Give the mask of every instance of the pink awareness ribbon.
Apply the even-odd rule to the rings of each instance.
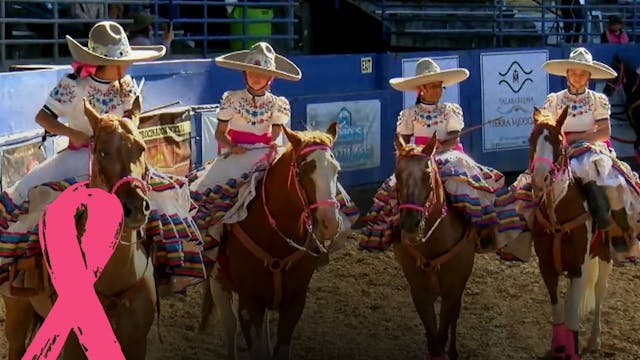
[[[101,273],[119,241],[123,222],[123,213],[122,206],[116,196],[101,189],[86,187],[87,182],[82,182],[73,185],[60,194],[44,211],[40,218],[39,227],[39,235],[40,243],[52,283],[56,290],[58,298],[22,359],[57,359],[70,331],[75,332],[88,359],[124,360],[124,356],[101,304],[95,292],[94,283]],[[75,223],[75,214],[82,209],[88,213],[84,233],[77,234]],[[77,235],[82,236],[78,247]]]

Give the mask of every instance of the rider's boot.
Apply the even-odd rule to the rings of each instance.
[[[610,230],[613,225],[609,215],[610,211],[610,205],[606,194],[603,188],[598,186],[593,180],[583,184],[587,197],[587,201],[591,215],[593,216],[597,229],[603,231]]]
[[[623,232],[623,236],[616,236],[611,238],[612,245],[615,251],[622,253],[626,253],[630,250],[631,236],[631,228],[628,222],[627,214],[625,208],[620,208],[622,209],[612,210],[612,215],[613,219]]]

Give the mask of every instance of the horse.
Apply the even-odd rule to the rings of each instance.
[[[92,145],[89,186],[112,192],[118,197],[123,207],[124,227],[119,243],[95,284],[96,292],[104,308],[126,359],[144,359],[146,355],[147,335],[152,325],[156,307],[156,297],[153,265],[145,247],[137,235],[137,230],[144,226],[151,209],[147,194],[148,188],[146,179],[147,167],[144,157],[146,147],[137,130],[140,111],[140,98],[136,97],[132,109],[131,120],[113,115],[99,115],[85,99],[84,110],[94,132]],[[34,312],[45,318],[51,309],[56,295],[53,287],[45,286],[42,290],[27,297],[16,297],[4,296],[6,311],[5,333],[9,344],[9,360],[19,360],[25,352],[27,334]],[[29,192],[30,209],[29,216],[38,217],[43,208],[54,200],[59,193],[45,186],[37,186]],[[86,358],[75,334],[71,332],[65,344],[64,359]],[[86,209],[84,213],[75,220],[78,233],[82,233],[87,214]]]
[[[636,154],[640,154],[640,76],[633,67],[630,66],[616,53],[613,58],[612,67],[617,73],[616,78],[606,81],[603,92],[608,98],[615,94],[621,89],[623,90],[626,98],[623,112],[612,113],[612,117],[616,115],[625,115],[627,120],[634,131],[635,137],[634,141],[623,139],[615,139],[626,143],[633,143]]]
[[[252,358],[257,359],[289,359],[293,333],[304,309],[309,283],[321,258],[332,245],[342,226],[342,221],[337,200],[337,178],[340,167],[331,150],[337,135],[337,125],[334,121],[325,133],[317,131],[297,132],[283,126],[283,131],[290,145],[266,171],[256,186],[256,196],[247,207],[247,216],[240,222],[226,225],[214,272],[209,278],[211,293],[225,330],[228,356],[234,360],[237,355],[236,338],[238,317],[231,301],[232,295],[237,294],[238,300],[239,322]],[[272,352],[268,323],[269,310],[278,310],[277,342]]]
[[[609,235],[594,237],[593,220],[588,210],[587,199],[579,181],[573,178],[569,166],[564,134],[562,130],[568,111],[567,106],[557,119],[551,119],[550,115],[534,107],[533,115],[534,123],[529,139],[529,168],[531,176],[532,198],[538,205],[533,216],[531,232],[535,251],[539,260],[539,270],[550,297],[553,324],[552,329],[551,356],[555,359],[579,359],[578,334],[580,318],[587,313],[595,309],[590,336],[586,350],[594,351],[600,348],[601,321],[602,305],[606,296],[608,277],[612,269]],[[566,297],[566,303],[560,298],[559,279],[565,273],[570,282]]]
[[[476,249],[475,240],[477,236],[471,222],[455,209],[447,209],[445,190],[438,171],[435,156],[437,138],[433,136],[430,142],[421,148],[411,144],[406,144],[400,135],[396,135],[395,143],[396,153],[395,177],[397,182],[397,195],[399,215],[399,230],[394,231],[394,254],[410,286],[411,295],[416,309],[425,328],[429,359],[445,359],[445,348],[450,334],[448,357],[453,360],[458,358],[456,343],[457,322],[460,314],[463,293],[473,268]],[[439,325],[436,318],[435,303],[440,296],[441,302]]]

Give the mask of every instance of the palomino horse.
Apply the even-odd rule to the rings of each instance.
[[[335,121],[329,126],[326,134],[321,132],[295,132],[283,127],[283,131],[290,144],[284,153],[270,166],[257,186],[256,196],[247,209],[246,219],[226,227],[226,239],[222,242],[214,275],[210,277],[210,286],[226,332],[229,358],[236,359],[237,314],[232,310],[231,293],[237,293],[241,328],[253,359],[272,359],[268,323],[268,309],[279,310],[277,340],[272,358],[285,359],[290,358],[290,348],[292,335],[304,308],[309,283],[317,265],[319,256],[329,244],[319,239],[335,239],[342,225],[337,200],[337,176],[340,168],[330,149],[338,133]]]
[[[135,98],[131,120],[109,115],[99,116],[86,100],[84,104],[85,113],[94,131],[93,148],[91,153],[90,182],[89,186],[103,189],[115,193],[122,203],[125,229],[115,250],[95,284],[96,291],[111,323],[126,359],[145,359],[147,335],[152,324],[156,305],[156,295],[152,264],[143,245],[137,237],[137,231],[146,223],[150,208],[145,180],[147,168],[144,158],[145,145],[136,130],[140,107],[140,100]],[[32,297],[4,297],[7,316],[5,324],[5,331],[9,344],[9,360],[18,360],[24,354],[27,331],[34,311],[44,317],[50,310],[56,295],[53,289],[47,287]],[[33,188],[29,195],[32,216],[38,216],[44,207],[53,201],[57,193],[43,186]],[[64,359],[85,358],[74,333],[71,333],[64,350]],[[83,223],[82,216],[76,223],[80,234]]]
[[[580,319],[583,314],[596,308],[587,350],[597,350],[600,345],[600,331],[601,307],[607,291],[607,280],[612,268],[610,260],[609,241],[599,241],[591,243],[593,231],[593,222],[588,210],[587,201],[580,184],[572,177],[565,148],[565,137],[561,129],[566,119],[568,108],[556,119],[536,108],[533,115],[534,125],[529,140],[530,145],[529,158],[533,198],[538,204],[531,229],[535,250],[539,260],[539,269],[548,291],[552,307],[553,328],[551,353],[554,359],[579,359],[578,332]],[[571,283],[566,296],[566,304],[559,297],[559,278],[565,272]]]
[[[421,148],[411,144],[405,144],[401,136],[397,134],[395,144],[397,153],[395,175],[397,186],[400,231],[395,233],[396,241],[393,247],[394,253],[410,286],[413,302],[426,330],[428,352],[431,359],[444,359],[445,347],[450,334],[448,357],[453,360],[458,358],[456,346],[456,329],[461,307],[462,296],[473,267],[475,254],[475,232],[470,222],[454,209],[447,210],[445,191],[438,170],[435,157],[437,140],[434,135],[430,142]],[[436,317],[435,303],[440,296],[441,302],[439,325]]]

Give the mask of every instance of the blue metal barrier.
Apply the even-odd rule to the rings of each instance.
[[[482,57],[487,53],[500,54],[523,52],[546,52],[549,59],[568,58],[571,47],[548,47],[542,48],[499,49],[408,53],[308,56],[291,56],[292,60],[301,68],[303,75],[301,82],[275,81],[271,88],[274,93],[288,98],[292,108],[291,128],[301,130],[311,126],[309,109],[319,105],[327,107],[334,103],[372,101],[379,102],[379,114],[369,119],[374,123],[364,124],[369,131],[377,132],[373,146],[379,155],[376,166],[355,168],[341,172],[341,181],[346,186],[379,183],[392,173],[394,164],[393,145],[397,115],[405,105],[404,94],[389,88],[388,79],[403,75],[403,61],[427,56],[437,58],[446,57],[456,59],[457,65],[468,69],[472,75],[459,86],[459,102],[464,111],[465,127],[471,127],[485,122],[483,91],[492,89],[503,95],[497,79],[483,79]],[[242,73],[215,66],[213,60],[185,60],[132,65],[129,72],[138,80],[145,79],[142,110],[179,100],[181,106],[186,106],[218,103],[224,91],[243,88]],[[15,142],[16,137],[28,138],[26,134],[39,128],[33,118],[44,102],[49,91],[70,68],[65,68],[7,73],[0,73],[0,149]],[[484,137],[490,135],[491,127],[471,133],[462,139],[466,151],[479,162],[502,171],[521,171],[527,166],[527,152],[525,147],[487,150]],[[632,68],[640,66],[640,49],[633,45],[589,45],[595,60],[610,64],[617,53]],[[202,145],[204,137],[197,115],[194,120],[194,165],[204,162]],[[553,76],[545,77],[549,91],[558,91],[564,88],[564,78]],[[372,72],[361,72],[362,61],[371,58]],[[540,71],[542,64],[540,60],[526,69]],[[541,106],[543,101],[537,100],[526,107]],[[405,76],[411,74],[413,68],[405,69]],[[535,98],[542,99],[547,95],[542,93]],[[333,115],[337,120],[340,113],[336,110]],[[353,121],[362,123],[362,117]],[[524,116],[529,116],[526,108]]]

